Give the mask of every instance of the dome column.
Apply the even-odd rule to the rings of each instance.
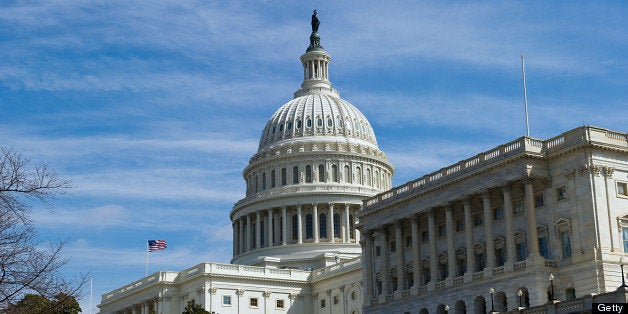
[[[319,218],[318,213],[317,204],[312,204],[313,220],[313,227],[314,243],[319,243]]]
[[[297,230],[298,244],[302,244],[303,242],[303,234],[302,211],[302,207],[300,203],[298,206],[297,204],[297,226],[298,224]]]
[[[255,231],[255,249],[260,249],[261,247],[261,217],[259,209],[258,211],[256,211]]]
[[[246,217],[246,226],[245,231],[246,235],[245,252],[247,252],[251,250],[252,238],[252,233],[251,219],[249,214],[247,214]]]
[[[282,222],[281,220],[282,228],[282,238],[281,245],[286,245],[287,243],[287,217],[286,206],[282,206]]]
[[[238,220],[239,228],[239,248],[238,253],[241,254],[243,253],[245,249],[244,244],[245,246],[245,238],[244,221],[242,217],[241,216]]]
[[[273,245],[273,211],[272,207],[268,209],[268,229],[266,233],[267,233],[267,247],[272,247]]]
[[[329,216],[328,223],[329,225],[327,229],[330,230],[328,237],[330,243],[334,243],[335,242],[334,237],[335,236],[334,229],[334,212],[333,208],[334,204],[333,203],[329,203]]]
[[[343,231],[342,238],[343,243],[347,243],[350,242],[350,232],[351,234],[350,226],[349,205],[350,204],[344,204],[344,223],[342,231]]]

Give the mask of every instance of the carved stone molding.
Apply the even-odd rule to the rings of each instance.
[[[204,294],[205,288],[203,285],[202,287],[201,287],[197,289],[196,290],[197,295],[201,295]]]
[[[294,301],[295,300],[297,299],[298,295],[297,293],[290,293],[289,295],[289,299]]]
[[[238,296],[242,296],[244,294],[245,290],[243,289],[238,289],[236,292],[236,293]]]
[[[209,289],[209,293],[212,294],[216,294],[216,293],[218,289],[215,287],[213,287]]]
[[[574,178],[577,171],[577,169],[575,168],[572,169],[567,171],[566,170],[565,175],[566,179],[571,180]]]
[[[603,167],[603,173],[606,178],[611,178],[613,175],[615,168],[607,166]]]
[[[269,298],[271,294],[271,292],[269,291],[264,291],[263,294],[264,298]]]

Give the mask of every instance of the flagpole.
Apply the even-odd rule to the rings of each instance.
[[[526,134],[527,137],[531,136],[530,135],[529,127],[528,112],[527,98],[526,83],[525,71],[524,62],[524,55],[525,54],[521,53],[521,63],[522,69],[523,89],[524,102],[525,112]]]
[[[145,243],[146,247],[145,249],[146,253],[146,264],[145,273],[145,277],[147,277],[148,269],[148,248],[149,250],[148,245],[148,238]]]
[[[93,309],[92,301],[93,285],[92,281],[94,277],[90,276],[90,294],[89,313],[92,314],[92,307]]]

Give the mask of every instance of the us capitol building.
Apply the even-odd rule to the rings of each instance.
[[[230,264],[205,262],[181,271],[161,271],[102,295],[100,314],[181,313],[189,301],[215,313],[448,313],[476,313],[518,311],[566,313],[585,308],[595,296],[614,291],[622,282],[619,264],[628,248],[628,134],[592,127],[581,127],[544,141],[525,136],[392,189],[391,182],[394,169],[378,146],[371,124],[357,108],[341,98],[329,81],[329,56],[321,46],[318,32],[319,20],[314,12],[310,45],[301,57],[304,81],[292,100],[279,108],[271,117],[262,132],[257,152],[242,173],[246,182],[246,196],[235,204],[230,214],[233,230],[233,257]]]

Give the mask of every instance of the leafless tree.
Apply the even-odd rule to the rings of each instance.
[[[37,202],[43,203],[47,208],[51,209],[51,203],[57,196],[66,192],[72,186],[69,180],[59,178],[55,172],[50,170],[46,163],[31,166],[31,162],[13,149],[0,148],[0,310],[20,300],[26,294],[36,293],[50,299],[60,293],[79,297],[87,279],[87,275],[79,276],[72,279],[66,279],[60,273],[61,268],[68,262],[61,255],[61,251],[67,240],[51,243],[47,245],[36,239],[37,235],[30,217],[31,205]]]

